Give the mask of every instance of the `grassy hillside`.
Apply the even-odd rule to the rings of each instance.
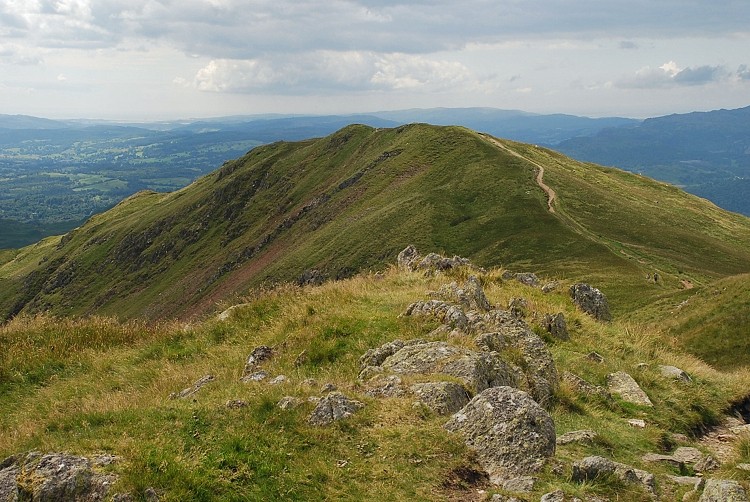
[[[722,277],[750,271],[750,221],[672,187],[632,174],[573,161],[552,151],[503,140],[503,149],[486,137],[463,128],[413,125],[386,130],[354,125],[322,139],[293,143],[280,142],[258,148],[181,190],[168,194],[141,191],[53,244],[26,248],[13,260],[0,267],[0,306],[5,317],[21,312],[116,315],[120,317],[189,318],[212,311],[217,303],[261,284],[293,280],[309,269],[316,269],[329,278],[345,277],[390,261],[408,244],[467,257],[484,266],[502,265],[517,271],[529,269],[566,278],[586,280],[604,288],[615,304],[615,314],[630,312],[660,297],[680,291],[686,281],[699,286]],[[548,212],[546,195],[534,180],[539,165],[545,167],[544,180],[557,192],[556,213]]]
[[[398,338],[446,339],[446,333],[431,333],[438,323],[430,319],[399,316],[409,304],[459,276],[426,276],[387,270],[317,287],[281,287],[249,296],[227,319],[190,324],[164,323],[149,325],[132,321],[123,324],[110,319],[65,320],[46,317],[18,318],[0,329],[0,408],[0,458],[25,450],[66,451],[81,455],[114,454],[120,459],[105,469],[119,476],[114,492],[130,492],[140,499],[152,488],[165,500],[429,500],[482,500],[491,493],[506,493],[477,476],[477,462],[458,437],[442,429],[446,418],[413,406],[413,396],[377,399],[366,396],[357,378],[360,356],[368,349]],[[490,302],[503,307],[513,296],[528,299],[527,318],[533,327],[545,312],[564,312],[572,337],[567,343],[544,335],[559,371],[572,371],[601,386],[607,373],[623,369],[633,374],[655,403],[652,409],[585,395],[562,383],[550,411],[558,433],[591,428],[600,434],[592,443],[558,446],[555,458],[541,473],[530,500],[560,487],[571,497],[616,497],[620,500],[651,500],[641,489],[612,480],[580,484],[570,481],[571,462],[594,453],[655,472],[662,500],[680,500],[687,489],[668,483],[667,475],[680,473],[670,466],[645,463],[640,456],[676,446],[672,433],[688,434],[680,443],[706,450],[693,434],[718,421],[732,402],[745,396],[750,380],[748,373],[723,374],[667,345],[657,332],[623,321],[602,325],[572,307],[565,283],[553,294],[502,279],[500,269],[481,276]],[[366,405],[352,417],[324,428],[306,424],[314,404],[305,399],[321,395],[321,387],[328,382]],[[280,384],[239,382],[243,366],[252,348],[264,344],[274,348],[274,357],[263,365],[270,378],[283,373],[288,379]],[[749,458],[738,442],[730,460],[711,476],[748,480],[748,474],[733,467]],[[694,378],[690,385],[677,384],[658,375],[656,364],[677,364]],[[188,387],[207,373],[216,377],[190,399],[166,399],[169,394]],[[300,398],[298,407],[283,411],[276,404],[284,395]],[[606,362],[594,364],[584,356],[595,349]],[[646,429],[630,427],[627,419],[645,419]],[[245,407],[227,408],[228,400],[245,400]]]

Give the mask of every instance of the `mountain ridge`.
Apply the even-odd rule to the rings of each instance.
[[[613,169],[575,162],[547,149],[499,139],[513,154],[468,129],[415,124],[389,129],[375,129],[361,125],[350,126],[324,138],[293,143],[281,142],[259,147],[183,189],[169,194],[140,192],[64,236],[26,249],[0,268],[5,293],[0,299],[5,317],[21,312],[45,310],[78,314],[98,312],[155,318],[208,313],[218,302],[256,285],[298,279],[305,271],[314,269],[327,278],[341,278],[391,260],[406,243],[467,256],[486,266],[530,267],[545,274],[612,282],[611,294],[626,311],[648,303],[648,298],[679,290],[684,279],[698,285],[749,270],[750,226],[746,218],[734,216],[673,187]],[[549,213],[547,196],[536,182],[536,163],[546,166],[544,181],[556,191],[555,214]],[[642,278],[657,272],[663,283],[651,285]],[[637,222],[621,217],[628,211]],[[605,271],[609,266],[617,280]]]

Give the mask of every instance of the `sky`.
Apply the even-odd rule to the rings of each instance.
[[[334,114],[430,107],[484,107],[593,116],[641,117],[750,106],[750,2],[746,0],[380,0],[0,0],[0,113],[57,118],[86,118],[120,120],[165,120],[269,113]]]

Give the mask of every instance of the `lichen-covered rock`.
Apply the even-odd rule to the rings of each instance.
[[[365,405],[361,402],[351,399],[339,392],[332,392],[318,401],[317,405],[308,419],[308,423],[312,425],[326,425],[350,416]]]
[[[607,376],[607,387],[611,393],[619,395],[626,402],[643,406],[653,406],[652,402],[644,391],[640,387],[630,374],[622,371],[618,371]]]
[[[500,330],[478,335],[475,339],[475,343],[486,350],[499,352],[501,356],[509,351],[513,351],[520,354],[522,360],[516,363],[523,367],[530,391],[535,400],[545,407],[551,403],[554,390],[558,383],[558,374],[550,350],[541,338],[535,333],[523,321],[519,321],[514,323],[497,326]]]
[[[451,302],[459,304],[466,309],[472,309],[485,312],[492,309],[479,280],[476,276],[471,275],[461,288],[455,281],[443,286],[432,295],[438,298]]]
[[[556,314],[546,314],[543,319],[542,325],[546,331],[556,338],[565,341],[570,340],[570,337],[564,315],[563,313],[558,313]]]
[[[468,446],[476,452],[480,463],[488,473],[493,483],[500,484],[504,481],[537,472],[555,452],[555,433],[554,424],[549,414],[525,392],[506,386],[487,388],[476,396],[461,410],[452,416],[445,426],[447,430],[461,434]]]
[[[430,253],[423,258],[412,244],[403,249],[399,254],[397,258],[397,265],[400,270],[411,271],[421,270],[428,272],[443,271],[463,266],[471,266],[470,260],[457,256],[450,258],[442,256],[436,253]]]
[[[452,327],[463,328],[467,327],[468,321],[466,315],[460,306],[455,305],[439,300],[431,300],[427,301],[417,301],[408,306],[404,315],[409,316],[419,316],[432,317],[447,325]]]
[[[453,376],[463,381],[469,389],[475,392],[479,392],[489,387],[501,385],[517,386],[516,374],[498,355],[487,352],[478,352],[437,341],[439,342],[427,342],[406,346],[387,358],[381,366],[385,370],[393,373],[404,374],[444,374]]]
[[[410,390],[418,400],[437,414],[442,415],[448,415],[456,412],[465,406],[470,401],[470,396],[466,389],[461,385],[454,382],[427,382],[411,385]]]
[[[737,481],[716,479],[707,479],[705,485],[704,490],[698,502],[748,502],[748,496],[746,491]]]
[[[94,469],[95,462],[90,459],[63,453],[54,453],[44,454],[37,452],[32,452],[22,455],[17,455],[5,460],[0,466],[0,501],[10,501],[23,500],[91,502],[105,500],[111,487],[116,480],[114,475],[101,473]]]
[[[414,271],[416,261],[420,256],[417,250],[413,245],[409,245],[397,255],[397,265],[400,270],[409,271]]]
[[[561,375],[561,381],[565,382],[575,391],[588,396],[597,396],[606,400],[611,399],[611,395],[604,387],[592,384],[579,376],[565,370]]]
[[[364,355],[360,357],[360,365],[363,369],[368,366],[380,366],[386,358],[392,355],[405,346],[422,343],[426,343],[421,339],[416,339],[406,342],[398,339],[390,342],[386,343],[379,347],[368,350]]]
[[[246,361],[243,372],[243,377],[256,371],[259,364],[271,358],[273,354],[273,349],[265,345],[261,345],[253,349]]]
[[[574,303],[584,312],[590,315],[599,321],[610,322],[612,318],[606,297],[599,289],[594,288],[587,284],[579,283],[571,286],[570,293]]]

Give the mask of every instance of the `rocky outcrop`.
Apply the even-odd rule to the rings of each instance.
[[[553,422],[549,414],[525,392],[506,386],[488,388],[476,396],[461,410],[452,416],[445,426],[447,430],[461,434],[468,446],[476,452],[480,463],[488,473],[493,483],[500,484],[504,481],[537,472],[555,452],[555,431]]]
[[[621,399],[627,402],[643,406],[653,406],[652,402],[646,394],[640,387],[630,374],[622,371],[618,371],[607,376],[607,386],[610,392],[614,394],[619,395]]]
[[[455,281],[443,286],[432,295],[438,298],[461,305],[465,309],[472,309],[480,311],[487,311],[492,308],[486,296],[479,280],[476,276],[471,275],[461,287]]]
[[[464,329],[468,326],[469,321],[466,315],[460,307],[440,300],[430,300],[428,301],[417,301],[408,306],[404,315],[409,316],[422,316],[435,318],[444,324],[457,328]]]
[[[334,422],[350,416],[365,405],[361,402],[351,399],[339,392],[332,392],[319,400],[308,420],[308,424],[321,426],[328,425]]]
[[[116,475],[99,472],[98,468],[113,462],[117,457],[105,456],[92,459],[63,453],[50,453],[30,452],[26,454],[12,456],[0,463],[0,501],[20,501],[24,500],[93,502],[105,500],[109,493],[111,487],[116,480]]]
[[[443,271],[465,266],[472,267],[471,263],[468,259],[457,256],[451,258],[445,257],[436,253],[430,253],[423,258],[412,244],[400,252],[397,258],[397,265],[400,270],[411,271],[422,271],[432,273],[439,271]]]
[[[737,481],[716,479],[706,480],[704,490],[698,502],[748,502],[748,496],[746,491]]]
[[[255,372],[260,364],[273,356],[273,348],[263,345],[262,345],[253,349],[246,361],[243,371],[243,377]]]
[[[612,319],[607,300],[604,294],[599,289],[594,288],[587,284],[579,283],[570,287],[570,294],[574,303],[584,312],[590,315],[595,319],[600,321],[607,322],[611,321]]]

